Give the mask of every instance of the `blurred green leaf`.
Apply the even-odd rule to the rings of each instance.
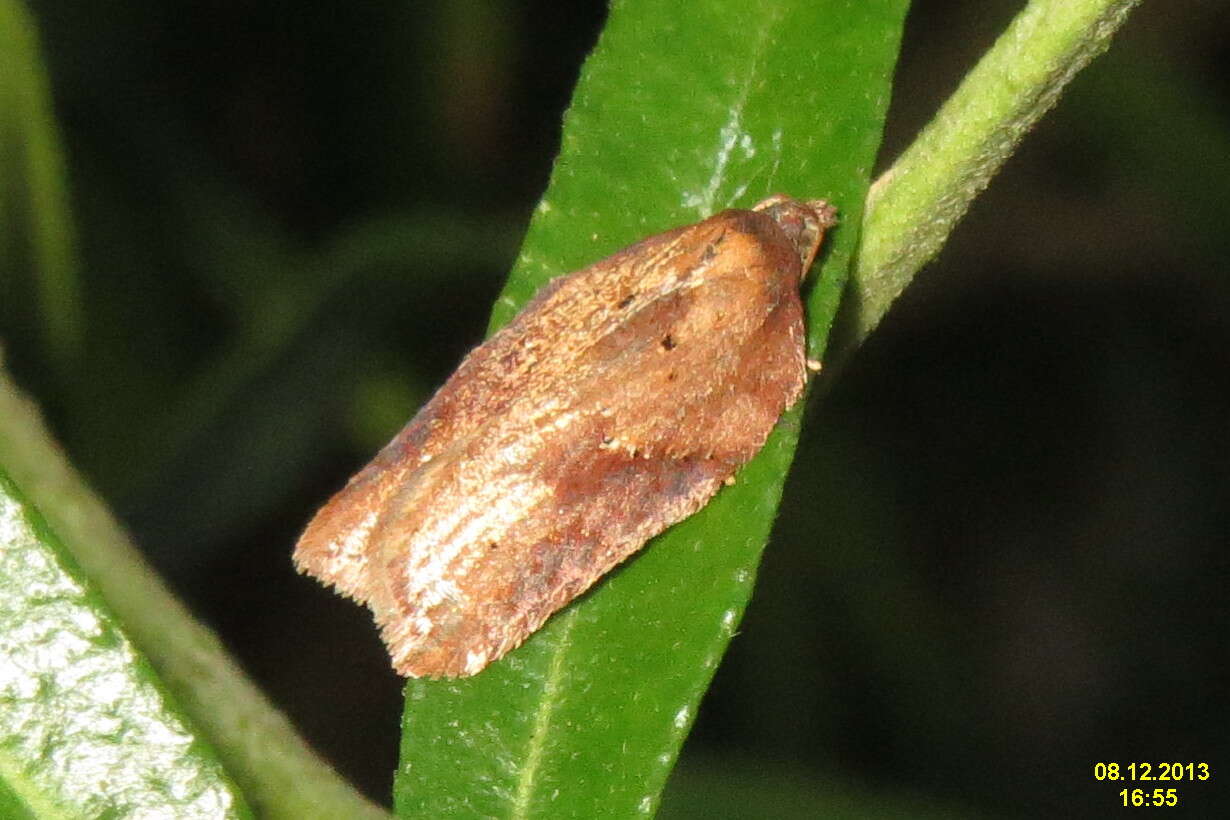
[[[749,206],[771,192],[828,198],[839,207],[843,225],[833,233],[808,298],[810,355],[821,354],[852,250],[881,129],[906,5],[899,0],[868,2],[789,0],[753,4],[714,1],[689,5],[685,17],[672,2],[615,3],[601,40],[584,67],[567,119],[555,170],[492,322],[502,325],[547,279],[590,263],[646,235],[698,220],[726,206]],[[744,610],[797,437],[799,408],[789,413],[761,454],[705,510],[673,528],[558,616],[517,651],[474,678],[447,682],[414,681],[407,686],[402,761],[395,787],[395,803],[401,816],[622,816],[651,814],[705,689]]]
[[[25,266],[30,269],[34,282],[33,301],[50,361],[63,371],[78,354],[82,337],[82,311],[75,234],[69,207],[67,174],[52,109],[51,96],[33,22],[19,0],[0,0],[0,274],[0,304],[6,294],[12,299],[17,289],[14,281],[3,281]],[[27,245],[19,247],[16,237],[21,237]],[[8,303],[20,307],[25,301]]]
[[[251,816],[242,798],[227,778],[211,748],[200,739],[163,692],[152,671],[117,627],[113,615],[82,578],[62,546],[8,476],[0,469],[0,773],[11,807],[20,807],[32,817],[152,816],[206,818]]]

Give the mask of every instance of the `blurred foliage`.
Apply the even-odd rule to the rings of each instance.
[[[848,790],[874,801],[894,793],[991,812],[1099,816],[1118,806],[1117,787],[1091,779],[1096,760],[1227,760],[1224,579],[1227,569],[1230,294],[1221,203],[1229,192],[1225,8],[1199,0],[1143,4],[1112,49],[1073,84],[810,417],[753,603],[702,708],[680,768],[680,799],[714,787],[738,765],[756,789],[799,802]],[[81,354],[64,358],[33,302],[38,271],[32,256],[1,273],[0,337],[15,376],[42,404],[70,454],[129,525],[151,559],[337,766],[383,801],[396,760],[399,689],[364,612],[289,572],[288,548],[312,509],[394,431],[477,340],[555,153],[560,114],[602,20],[604,3],[164,4],[131,0],[101,7],[48,0],[30,5],[44,45],[78,234]],[[1007,0],[916,0],[910,13],[881,165],[902,149],[1021,5]],[[1230,804],[1219,782],[1182,786],[1184,802],[1221,814]]]
[[[34,22],[17,0],[3,0],[0,9],[0,117],[0,271],[25,269],[27,276],[5,276],[0,281],[0,304],[9,304],[6,320],[23,319],[28,332],[35,332],[52,370],[62,375],[80,353],[82,311],[76,254],[76,237],[69,210],[65,170],[51,104],[47,73],[38,48]],[[25,307],[24,311],[13,311],[12,306]]]

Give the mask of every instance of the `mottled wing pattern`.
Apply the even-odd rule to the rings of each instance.
[[[693,226],[657,236],[549,285],[509,326],[471,354],[442,390],[372,462],[316,516],[296,549],[298,565],[371,606],[399,673],[415,676],[470,675],[518,645],[548,617],[659,532],[696,511],[759,449],[783,410],[798,398],[805,380],[802,309],[797,288],[819,242],[819,231],[790,233],[789,214],[728,211]],[[757,208],[780,207],[776,198]]]
[[[441,389],[376,456],[318,511],[299,540],[293,556],[298,569],[335,587],[340,592],[365,604],[371,599],[368,583],[369,541],[391,497],[407,484],[416,482],[425,462],[466,440],[487,421],[504,413],[509,404],[528,391],[536,396],[583,346],[600,317],[592,313],[577,314],[573,306],[595,280],[603,279],[603,262],[548,283],[510,324],[469,354]],[[650,238],[605,261],[610,262],[621,257],[636,259],[640,250],[646,258],[657,258],[660,246],[668,246],[684,228]]]

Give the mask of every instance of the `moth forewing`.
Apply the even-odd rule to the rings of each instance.
[[[509,325],[471,353],[431,401],[310,523],[294,552],[298,567],[371,607],[398,672],[409,677],[471,675],[519,644],[549,617],[660,531],[698,510],[762,445],[783,410],[799,398],[806,378],[803,314],[798,288],[835,213],[826,203],[777,196],[746,210],[727,210],[704,221],[649,238],[583,270],[552,281]]]

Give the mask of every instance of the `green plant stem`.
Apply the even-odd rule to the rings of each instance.
[[[263,818],[302,818],[325,817],[376,818],[388,816],[360,795],[310,750],[287,720],[228,657],[216,635],[196,621],[145,563],[117,521],[72,468],[46,428],[37,409],[0,368],[0,462],[39,509],[61,539],[196,726],[215,747],[228,771]]]
[[[903,155],[874,184],[869,195],[858,256],[842,310],[842,331],[833,346],[837,360],[852,351],[875,327],[917,271],[939,252],[953,228],[1031,127],[1055,103],[1064,87],[1091,59],[1106,49],[1112,36],[1139,0],[1033,0],[1015,19]]]

